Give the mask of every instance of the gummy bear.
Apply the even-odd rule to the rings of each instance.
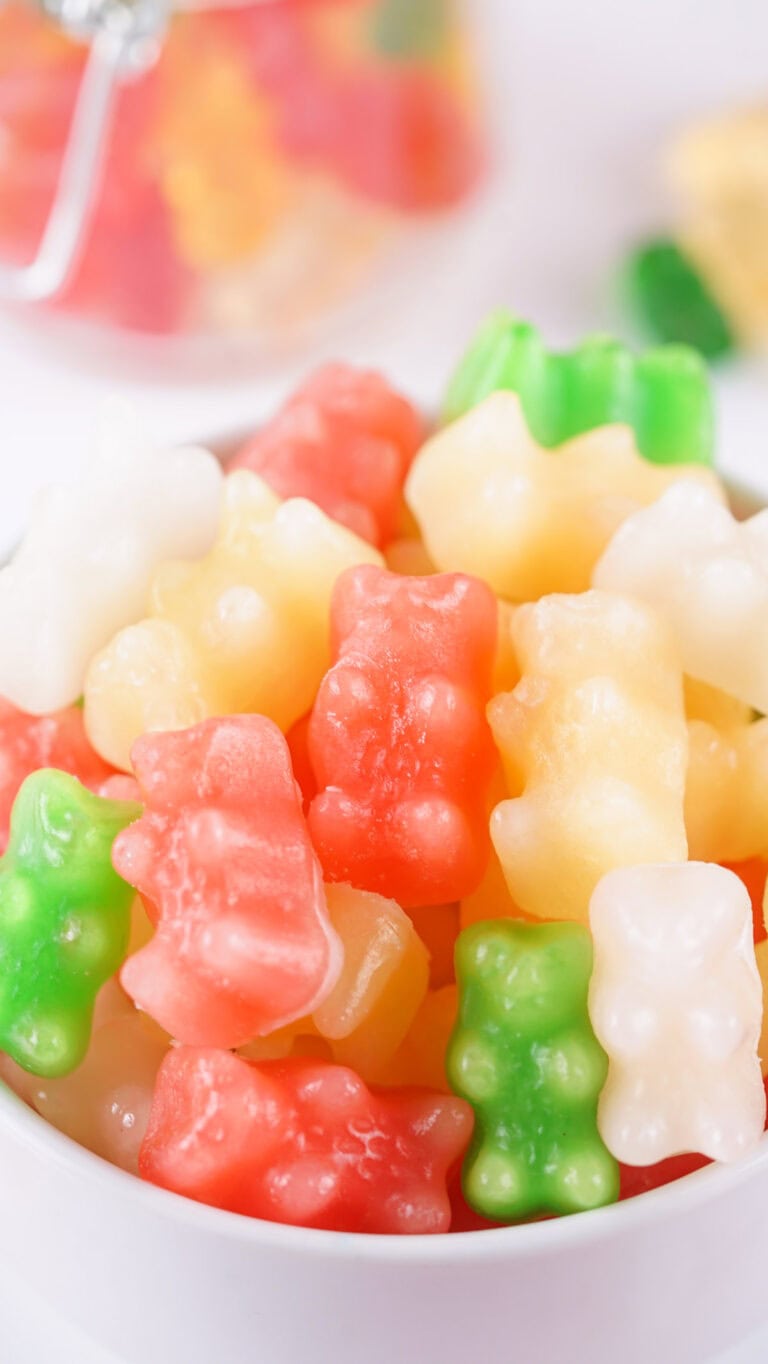
[[[762,1134],[766,1108],[757,1050],[763,997],[754,954],[750,898],[738,876],[714,864],[688,863],[622,868],[608,873],[595,890],[589,910],[596,955],[589,1004],[593,1028],[609,1056],[608,1078],[599,1103],[599,1129],[609,1149],[626,1164],[648,1165],[689,1150],[722,1161],[733,1161],[757,1144]]]
[[[327,999],[341,971],[341,947],[329,920],[319,865],[309,841],[284,737],[272,722],[259,715],[211,720],[183,732],[143,736],[133,747],[133,763],[147,804],[143,817],[115,841],[114,865],[160,915],[154,937],[122,967],[121,982],[132,999],[176,1039],[193,1044],[233,1047],[311,1012]]]
[[[331,1042],[334,1060],[355,1070],[362,1078],[375,1078],[378,1070],[395,1054],[426,994],[429,977],[429,957],[409,918],[394,901],[341,884],[326,887],[329,916],[343,946],[343,966],[335,987],[313,1014],[313,1023],[320,1035]]]
[[[460,906],[458,902],[452,904],[426,906],[409,909],[409,917],[417,934],[429,952],[429,984],[431,989],[438,989],[455,981],[454,962],[454,949],[459,930]]]
[[[453,1089],[472,1103],[476,1118],[475,1134],[464,1166],[463,1187],[469,1205],[486,1217],[508,1221],[545,1212],[566,1213],[597,1207],[618,1199],[618,1167],[597,1134],[597,1100],[607,1072],[607,1058],[593,1035],[587,1010],[587,993],[593,954],[587,930],[576,924],[530,925],[498,921],[478,924],[462,932],[456,951],[460,1001],[459,1018],[448,1052],[448,1073]]]
[[[340,884],[325,887],[330,920],[342,946],[343,969],[332,991],[311,1017],[305,1017],[238,1048],[240,1054],[255,1062],[309,1054],[348,1066],[367,1082],[377,1082],[408,1031],[426,993],[429,979],[428,953],[408,917],[393,900]]]
[[[768,249],[768,180],[765,169],[765,149],[768,132],[768,113],[763,102],[730,111],[686,128],[668,153],[667,166],[676,194],[684,205],[679,234],[681,246],[726,315],[738,340],[763,345],[768,335]]]
[[[458,1008],[458,992],[455,982],[428,991],[398,1051],[376,1079],[386,1085],[423,1087],[449,1093],[451,1088],[446,1075],[445,1060],[450,1038],[455,1026]]]
[[[339,83],[336,96],[335,145],[329,144],[335,169],[355,193],[413,214],[449,208],[464,200],[478,184],[484,168],[483,148],[473,121],[453,94],[427,71],[405,66],[387,73],[352,72]]]
[[[619,528],[598,563],[593,576],[594,586],[640,598],[665,616],[677,636],[685,672],[737,698],[761,712],[768,712],[768,509],[740,523],[706,487],[671,487],[656,503],[635,513]]]
[[[551,592],[579,592],[589,588],[592,570],[616,529],[635,510],[656,500],[671,484],[683,476],[701,481],[716,496],[723,497],[715,474],[698,466],[652,464],[638,454],[631,430],[621,426],[604,427],[568,441],[553,451],[542,449],[528,432],[519,397],[515,393],[495,392],[459,420],[436,434],[420,452],[407,479],[406,498],[420,526],[428,553],[438,569],[463,571],[481,576],[502,598],[518,601],[532,600]]]
[[[5,1078],[39,1114],[55,1127],[99,1156],[132,1173],[138,1173],[138,1155],[148,1120],[157,1071],[171,1041],[153,1021],[133,1008],[126,999],[125,1006],[119,1014],[96,1026],[85,1059],[70,1075],[48,1080],[26,1075],[23,1089],[6,1073]]]
[[[501,311],[488,318],[463,358],[449,386],[444,409],[445,420],[454,421],[497,390],[511,390],[519,394],[529,430],[537,442],[546,447],[557,446],[585,432],[614,423],[628,424],[634,431],[641,455],[659,464],[713,463],[713,407],[706,369],[699,354],[682,346],[659,347],[636,357],[622,344],[602,336],[586,339],[578,349],[569,353],[548,352],[536,328]]]
[[[496,642],[497,610],[494,596],[482,582],[458,574],[409,579],[366,566],[347,571],[337,583],[332,604],[332,640],[334,664],[320,686],[310,723],[310,753],[319,789],[309,811],[310,830],[328,881],[342,881],[392,897],[404,908],[451,902],[470,892],[481,878],[488,854],[485,796],[494,767],[493,746],[482,709],[488,697]]]
[[[698,720],[721,729],[733,727],[750,723],[754,717],[754,710],[745,703],[730,695],[697,679],[684,676],[684,697],[686,716],[689,721]]]
[[[688,255],[675,242],[662,239],[645,243],[630,254],[624,273],[624,285],[630,307],[654,340],[692,346],[710,361],[718,360],[735,350],[736,342],[731,326],[707,282]]]
[[[28,715],[0,699],[0,853],[4,852],[7,841],[11,808],[22,781],[34,771],[44,767],[53,767],[75,776],[86,786],[100,794],[108,794],[101,789],[113,771],[93,750],[85,735],[82,709],[75,706],[41,717]]]
[[[757,857],[744,860],[722,864],[730,871],[737,875],[744,885],[749,895],[752,907],[753,937],[756,946],[768,937],[763,909],[768,871],[768,863],[764,858]]]
[[[137,805],[108,801],[89,792],[73,776],[51,769],[41,769],[25,779],[13,806],[8,848],[0,862],[0,1045],[20,1066],[41,1076],[61,1076],[78,1066],[88,1047],[95,996],[101,985],[118,969],[127,947],[132,893],[112,867],[110,856],[114,837],[141,813]]]
[[[146,440],[130,410],[117,405],[105,409],[102,437],[94,459],[79,482],[50,487],[41,498],[27,534],[11,563],[0,572],[0,622],[4,643],[0,664],[0,694],[26,711],[42,715],[68,705],[81,696],[88,662],[116,630],[141,614],[152,575],[161,559],[173,554],[202,554],[212,541],[217,523],[222,475],[217,461],[208,451],[192,448],[161,453]]]
[[[229,468],[248,468],[265,480],[282,497],[306,497],[318,505],[331,517],[374,545],[381,546],[393,538],[397,525],[403,482],[409,465],[421,438],[421,423],[414,409],[375,373],[341,365],[329,365],[316,372],[288,401],[275,418],[240,449]]]
[[[513,692],[493,699],[488,714],[515,798],[501,802],[492,813],[491,834],[514,903],[537,917],[586,920],[591,892],[604,873],[613,867],[660,860],[683,861],[687,855],[683,810],[688,734],[683,715],[682,677],[674,642],[654,612],[642,603],[592,590],[577,596],[553,596],[518,608],[512,625],[523,678]]]
[[[329,659],[328,621],[331,592],[338,575],[352,564],[380,562],[377,552],[301,498],[282,504],[261,479],[246,470],[227,477],[219,536],[210,554],[199,562],[166,564],[156,572],[151,589],[149,617],[117,634],[91,664],[85,686],[86,727],[94,747],[116,766],[127,769],[133,740],[147,731],[181,729],[211,717],[253,711],[267,715],[287,729],[309,709]]]
[[[451,1210],[445,1183],[450,1169],[462,1154],[472,1129],[471,1109],[458,1098],[415,1090],[371,1092],[349,1068],[299,1059],[251,1065],[237,1056],[211,1049],[173,1048],[160,1068],[149,1124],[140,1155],[140,1173],[145,1179],[205,1203],[276,1222],[354,1232],[412,1234],[447,1232]]]
[[[621,1201],[663,1186],[705,1167],[709,1162],[708,1158],[693,1153],[677,1155],[648,1166],[620,1165],[620,1197]]]
[[[291,208],[295,191],[293,170],[280,154],[274,139],[272,110],[263,92],[253,82],[238,34],[224,35],[209,14],[186,13],[166,44],[160,63],[161,87],[151,133],[153,161],[170,218],[174,249],[185,265],[201,273],[249,259],[265,246]]]
[[[739,862],[768,852],[768,719],[762,718],[752,722],[720,728],[702,721],[689,721],[689,761],[686,781],[685,814],[690,856],[701,861]]]

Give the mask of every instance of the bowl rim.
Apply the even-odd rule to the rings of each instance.
[[[341,1232],[276,1223],[210,1206],[153,1184],[108,1162],[51,1125],[0,1079],[0,1142],[7,1137],[65,1173],[70,1181],[73,1176],[114,1197],[125,1197],[147,1212],[200,1233],[286,1254],[296,1253],[325,1259],[363,1260],[389,1264],[417,1264],[433,1267],[472,1262],[538,1257],[589,1246],[634,1231],[659,1228],[666,1219],[683,1216],[731,1194],[768,1167],[768,1130],[751,1152],[729,1164],[713,1162],[699,1170],[621,1202],[567,1216],[474,1231],[435,1234],[401,1235]]]
[[[151,1213],[197,1232],[287,1254],[296,1253],[324,1259],[376,1261],[383,1264],[418,1264],[425,1267],[547,1256],[567,1249],[582,1248],[634,1231],[659,1228],[667,1217],[683,1216],[720,1199],[743,1186],[768,1166],[768,1129],[753,1150],[730,1164],[715,1162],[657,1188],[608,1206],[554,1218],[474,1231],[408,1235],[330,1231],[271,1222],[211,1206],[153,1184],[108,1162],[54,1127],[26,1103],[0,1077],[0,1141],[6,1135],[55,1166],[116,1196],[124,1196]],[[740,480],[724,475],[723,480],[739,516],[751,515],[765,507],[765,495]],[[204,443],[224,462],[242,437],[230,432]]]

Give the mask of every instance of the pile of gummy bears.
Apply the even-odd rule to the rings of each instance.
[[[739,521],[714,470],[712,405],[702,362],[672,346],[639,355],[599,338],[568,354],[548,352],[535,329],[501,313],[489,320],[459,366],[435,430],[378,375],[335,364],[313,375],[224,468],[204,449],[152,450],[123,411],[112,413],[86,482],[52,488],[0,583],[0,758],[0,1071],[17,1094],[63,1132],[145,1180],[223,1209],[294,1225],[380,1233],[442,1233],[595,1208],[660,1185],[711,1160],[733,1161],[761,1141],[766,1111],[759,1053],[768,946],[762,912],[768,845],[768,511]]]
[[[85,252],[57,305],[67,310],[139,333],[287,329],[315,316],[348,291],[417,216],[436,214],[463,201],[479,180],[484,162],[472,56],[453,0],[287,0],[217,7],[174,13],[158,60],[141,78],[125,82],[117,99],[106,161]],[[0,9],[0,255],[20,262],[33,258],[51,207],[85,63],[85,47],[54,27],[39,8],[12,0]]]

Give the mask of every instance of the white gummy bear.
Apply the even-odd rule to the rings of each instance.
[[[768,711],[768,509],[740,524],[707,488],[689,484],[671,487],[655,504],[632,515],[617,531],[594,570],[593,584],[602,589],[638,597],[664,614],[680,643],[684,672],[739,699],[763,713]]]
[[[223,472],[214,455],[196,446],[167,451],[152,448],[130,408],[116,401],[105,407],[95,453],[78,481],[53,485],[41,494],[26,535],[10,564],[0,572],[0,695],[27,712],[41,715],[72,703],[82,694],[86,668],[92,656],[121,628],[144,614],[148,588],[157,565],[168,558],[204,555],[212,543],[218,526]]]
[[[614,1156],[627,1164],[645,1166],[682,1152],[696,1152],[724,1162],[736,1159],[760,1142],[765,1121],[765,1099],[757,1050],[762,1014],[762,988],[755,961],[750,897],[737,875],[716,864],[693,862],[629,867],[608,872],[591,896],[590,913],[595,955],[588,1007],[594,1029],[609,1058],[608,1078],[599,1100],[598,1123],[601,1136]]]

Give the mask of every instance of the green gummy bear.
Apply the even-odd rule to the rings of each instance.
[[[111,861],[112,843],[119,832],[142,813],[139,804],[107,800],[93,794],[72,776],[51,768],[34,772],[22,784],[12,810],[8,847],[0,862],[0,1047],[26,1070],[47,1077],[60,1076],[74,1069],[85,1056],[90,1037],[94,1000],[99,988],[121,965],[127,949],[133,891],[114,871]]]
[[[618,1165],[601,1140],[597,1127],[597,1101],[607,1075],[607,1057],[593,1034],[586,1004],[592,965],[592,944],[588,931],[577,923],[534,924],[502,920],[475,924],[462,932],[455,948],[460,1011],[445,1061],[452,1090],[469,1101],[475,1111],[475,1132],[463,1169],[464,1194],[472,1208],[494,1221],[511,1221],[548,1212],[570,1214],[616,1201],[619,1191]]]
[[[383,56],[395,59],[412,58],[430,58],[437,52],[447,35],[449,25],[448,0],[381,0],[372,15],[372,39],[375,49]]]
[[[664,342],[683,343],[693,347],[710,360],[720,359],[737,349],[735,338],[726,318],[697,269],[674,242],[661,239],[643,245],[631,254],[624,270],[624,286],[631,310],[640,323],[654,339]]]
[[[713,464],[714,414],[708,375],[700,355],[684,346],[662,346],[637,356],[619,342],[604,336],[589,337],[574,352],[548,352],[536,328],[503,311],[493,314],[480,329],[449,384],[443,415],[446,421],[454,421],[497,390],[518,392],[529,429],[540,446],[553,447],[595,428],[617,422],[633,427],[640,452],[650,461],[662,464],[685,463]]]

